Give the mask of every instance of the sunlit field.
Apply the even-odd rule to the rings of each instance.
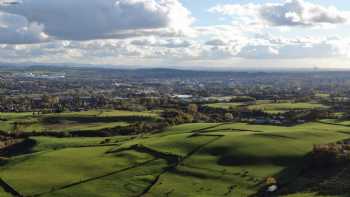
[[[113,194],[124,196],[130,196],[139,195],[143,193],[147,196],[164,195],[170,193],[174,196],[190,195],[195,196],[248,196],[258,192],[260,185],[269,176],[275,176],[280,183],[288,183],[297,172],[301,170],[304,157],[312,150],[313,145],[332,142],[350,137],[346,126],[323,123],[309,123],[292,127],[256,125],[241,123],[224,124],[218,123],[209,124],[186,124],[173,127],[159,134],[148,135],[143,137],[111,137],[106,145],[100,143],[108,138],[60,138],[40,137],[30,138],[35,141],[32,147],[28,147],[30,154],[12,157],[0,169],[0,176],[20,193],[26,195],[61,196],[109,196]],[[302,194],[306,196],[313,196],[308,194]],[[188,185],[194,186],[189,189]]]

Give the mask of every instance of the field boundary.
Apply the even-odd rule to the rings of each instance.
[[[181,164],[187,159],[204,147],[218,140],[223,137],[225,136],[223,135],[204,135],[206,136],[210,136],[215,137],[214,139],[210,140],[203,144],[198,146],[191,151],[185,156],[181,158],[180,159],[180,160],[164,169],[155,179],[152,184],[148,187],[139,195],[136,197],[142,197],[146,195],[152,190],[159,180],[161,176],[177,168],[177,166]],[[200,133],[199,135],[196,136],[200,136]]]
[[[149,160],[132,166],[114,171],[106,174],[90,178],[77,182],[55,188],[48,192],[44,192],[39,194],[29,195],[32,197],[38,197],[47,194],[52,193],[57,191],[62,190],[75,186],[89,182],[97,180],[103,178],[113,175],[130,170],[135,168],[140,167],[147,164],[155,161],[159,159],[160,158],[156,158]]]
[[[6,182],[2,179],[0,177],[0,187],[2,187],[5,191],[6,192],[10,194],[15,197],[23,197],[23,195],[22,195],[16,190]]]

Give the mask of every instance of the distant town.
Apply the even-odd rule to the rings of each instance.
[[[88,192],[82,188],[90,184],[95,190],[94,196],[108,193],[98,191],[111,191],[115,194],[128,194],[125,196],[156,196],[170,192],[180,196],[186,196],[181,188],[188,184],[193,185],[190,196],[200,196],[209,192],[211,196],[284,196],[303,193],[310,195],[320,192],[326,195],[347,193],[350,187],[346,178],[350,173],[346,167],[349,163],[350,72],[323,72],[319,71],[301,72],[221,72],[166,69],[138,69],[134,70],[120,69],[41,66],[22,67],[0,67],[0,190],[13,196],[36,196],[45,193],[50,196],[69,196],[73,190],[84,197]],[[53,180],[44,185],[35,180]],[[328,184],[319,184],[322,180],[326,180]],[[180,180],[174,184],[174,176]],[[28,174],[24,179],[22,174]]]

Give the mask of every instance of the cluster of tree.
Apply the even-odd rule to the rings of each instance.
[[[238,97],[234,97],[229,101],[232,102],[255,102],[256,100],[256,98],[249,96],[236,96]]]
[[[0,135],[0,149],[2,149],[6,147],[10,146],[18,142],[18,140],[14,138],[8,136],[2,135]]]
[[[126,99],[118,99],[114,100],[112,105],[111,107],[115,109],[119,109],[135,111],[141,111],[157,109],[170,108],[177,108],[182,104],[175,99],[168,96],[152,97],[140,97],[134,96],[136,97],[129,97]]]
[[[312,110],[294,111],[290,111],[283,114],[290,123],[296,123],[301,120],[305,120],[303,121],[308,122],[316,121],[320,119],[332,118],[332,114],[328,110],[324,109],[314,109]]]
[[[210,117],[206,114],[199,111],[199,108],[197,104],[189,104],[175,109],[173,108],[169,109],[165,109],[161,114],[161,116],[164,120],[166,122],[170,125],[174,125],[186,123],[199,122],[210,122]]]
[[[261,110],[251,110],[245,107],[235,108],[230,108],[226,109],[220,108],[213,108],[204,106],[200,108],[200,112],[204,114],[208,117],[210,122],[222,122],[233,121],[237,120],[237,121],[255,118],[259,117],[260,118],[272,118],[274,117],[270,114],[266,113]]]
[[[135,111],[141,111],[157,109],[172,108],[180,108],[185,104],[182,102],[169,96],[153,97],[137,97],[139,96],[121,98],[106,94],[86,94],[82,95],[78,94],[52,95],[44,94],[43,95],[34,97],[24,96],[0,96],[0,112],[27,112],[50,113],[54,112],[57,113],[65,111],[78,111],[101,108],[115,109]]]
[[[350,145],[346,142],[338,142],[340,143],[335,143],[320,145],[314,145],[312,155],[312,162],[313,166],[320,167],[327,167],[337,165],[345,162],[349,162],[350,160]]]
[[[72,111],[82,109],[90,109],[94,108],[103,107],[107,105],[108,101],[103,95],[95,95],[86,97],[77,95],[63,95],[65,96],[48,95],[44,94],[44,95],[38,97],[18,96],[16,97],[0,96],[0,111],[5,112],[26,112],[30,111],[30,112],[34,111],[47,112],[60,112],[66,110],[70,110]]]
[[[163,111],[161,115],[169,125],[173,125],[186,123],[190,123],[194,121],[194,119],[193,115],[186,113],[180,110],[172,109],[168,110]]]

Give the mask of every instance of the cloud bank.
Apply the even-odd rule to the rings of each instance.
[[[154,35],[166,36],[182,34],[191,24],[193,20],[189,11],[177,0],[48,0],[24,0],[16,4],[12,4],[0,7],[0,11],[4,13],[9,13],[8,17],[13,23],[17,23],[15,18],[23,17],[22,22],[16,25],[23,29],[27,29],[32,34],[37,33],[37,38],[42,33],[46,34],[55,39],[70,40],[87,40],[107,38],[123,38],[153,34]],[[0,34],[9,30],[4,28],[0,30]],[[35,29],[32,24],[37,24],[41,28]],[[19,36],[14,35],[15,39]],[[3,24],[0,20],[0,25]]]
[[[303,0],[288,0],[283,3],[279,3],[271,4],[273,3],[261,4],[230,4],[218,5],[209,9],[210,12],[236,17],[250,24],[255,24],[273,26],[313,26],[325,24],[340,24],[348,22],[350,16],[350,12],[341,11],[334,7],[327,7],[307,2]]]
[[[338,30],[348,26],[350,31],[349,21],[350,16],[348,11],[343,11],[331,6],[323,6],[302,0],[288,0],[277,3],[224,4],[208,8],[211,13],[206,14],[219,18],[228,17],[230,22],[204,26],[196,26],[190,10],[184,7],[179,0],[17,0],[0,0],[0,61],[7,62],[62,62],[116,64],[130,63],[139,64],[158,62],[168,64],[187,62],[209,62],[213,65],[220,63],[245,61],[276,62],[280,60],[288,61],[314,59],[320,62],[330,58],[338,59],[350,57],[350,37],[324,34],[325,26],[333,26]],[[284,32],[277,30],[285,27],[295,32]],[[313,34],[309,32],[316,29],[320,31]]]

